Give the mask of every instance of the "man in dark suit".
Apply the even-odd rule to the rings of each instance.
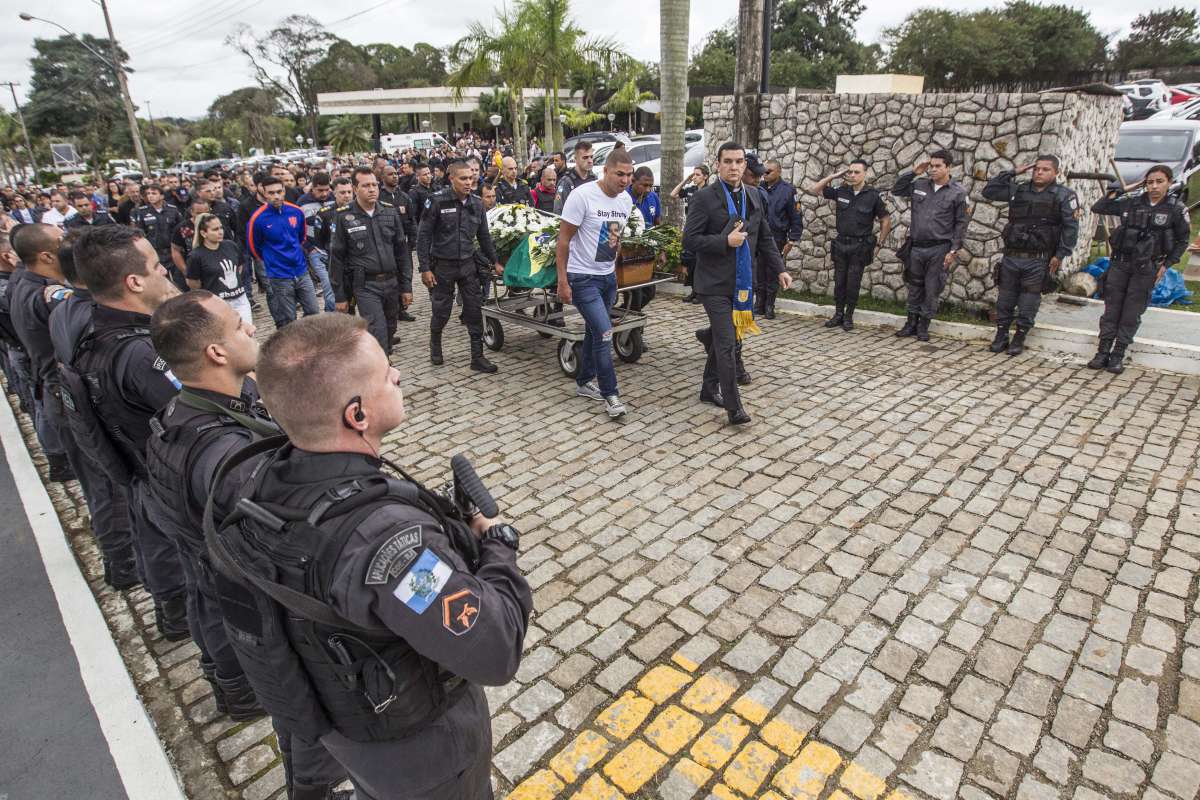
[[[701,400],[725,408],[731,424],[747,424],[752,419],[742,406],[737,386],[749,382],[749,375],[738,381],[739,333],[757,333],[752,310],[753,278],[756,262],[779,276],[780,285],[784,290],[791,286],[792,280],[771,234],[761,193],[743,188],[742,177],[746,167],[746,152],[739,143],[727,142],[718,148],[716,164],[719,180],[696,192],[690,202],[683,237],[683,249],[694,253],[696,258],[694,289],[708,316],[711,327],[695,332],[708,353],[701,391]]]

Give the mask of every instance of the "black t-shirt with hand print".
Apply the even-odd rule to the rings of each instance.
[[[211,249],[203,244],[193,249],[187,259],[187,279],[200,281],[201,287],[226,300],[232,300],[245,296],[245,289],[241,280],[241,272],[239,266],[239,252],[237,246],[228,240],[223,240],[216,249]]]

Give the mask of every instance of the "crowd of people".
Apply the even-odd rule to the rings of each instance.
[[[596,176],[587,142],[521,170],[512,156],[470,140],[458,152],[406,153],[312,165],[276,163],[262,168],[87,185],[0,188],[0,354],[8,388],[33,417],[52,481],[80,480],[109,585],[120,591],[142,584],[153,600],[156,628],[167,641],[195,640],[218,710],[241,722],[269,714],[277,732],[292,800],[335,798],[347,778],[360,797],[490,797],[488,708],[480,686],[505,684],[517,670],[533,596],[515,564],[520,533],[493,512],[431,492],[379,456],[383,438],[406,421],[399,372],[390,364],[400,320],[411,320],[414,271],[431,295],[429,362],[444,364],[442,340],[459,296],[475,372],[498,371],[483,355],[481,302],[500,265],[485,214],[496,203],[521,203],[560,214],[556,300],[574,305],[586,323],[576,395],[603,402],[608,417],[625,416],[612,357],[612,318],[622,231],[635,206],[651,227],[664,217],[652,174],[615,147]],[[739,392],[753,381],[742,359],[745,339],[775,315],[776,294],[792,285],[785,259],[803,235],[803,216],[780,164],[727,141],[713,159],[669,191],[687,204],[682,240],[690,301],[702,304],[709,324],[695,333],[706,354],[699,399],[723,409],[734,426],[751,422]],[[1036,317],[1043,283],[1074,249],[1081,210],[1074,192],[1057,182],[1059,159],[1048,153],[988,181],[983,199],[1008,205],[993,352],[1019,353]],[[1092,210],[1119,217],[1094,368],[1118,372],[1156,280],[1187,247],[1186,209],[1168,194],[1171,171],[1155,165],[1138,194],[1109,193]],[[953,154],[937,150],[896,179],[890,194],[911,199],[910,236],[902,248],[909,315],[897,336],[925,340],[968,226],[966,190],[952,178]],[[803,190],[834,205],[835,314],[825,325],[851,331],[863,273],[890,235],[892,217],[864,159],[856,160]],[[277,330],[260,350],[251,313],[263,296]]]

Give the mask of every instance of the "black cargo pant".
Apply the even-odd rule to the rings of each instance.
[[[244,672],[228,639],[211,569],[193,554],[181,547],[181,561],[187,584],[187,614],[190,633],[200,652],[200,661],[206,675],[211,669],[219,679],[231,680],[242,677]]]
[[[384,352],[390,355],[392,351],[392,341],[397,329],[400,304],[398,280],[394,273],[381,273],[373,276],[366,276],[362,283],[355,289],[356,306],[359,314],[367,321],[369,333],[378,341]]]
[[[1026,331],[1033,328],[1041,300],[1041,292],[1049,263],[1044,259],[1005,255],[1000,263],[996,313],[998,327],[1009,328],[1015,316],[1018,328]]]
[[[875,239],[872,235],[865,237],[839,237],[831,244],[831,254],[834,266],[834,296],[836,311],[840,313],[853,313],[860,293],[862,279],[865,269],[873,259]]]
[[[1105,276],[1104,303],[1105,309],[1099,323],[1099,338],[1103,341],[1115,339],[1117,345],[1126,348],[1132,343],[1140,324],[1141,318],[1149,304],[1159,268],[1152,260],[1131,261],[1114,259]]]
[[[463,304],[463,320],[473,341],[482,337],[481,292],[477,265],[474,257],[454,261],[432,258],[432,271],[437,282],[431,290],[432,311],[431,320],[431,333],[440,334],[446,326],[452,313],[456,290],[461,293]]]
[[[753,290],[756,308],[760,308],[766,305],[773,305],[780,287],[778,273],[762,260],[756,258],[753,268]],[[787,237],[773,237],[776,247],[782,252],[783,246],[787,244]]]
[[[186,581],[178,547],[152,518],[146,501],[149,491],[143,480],[135,479],[129,487],[122,487],[126,494],[139,572],[146,590],[158,604],[176,598],[186,593]]]
[[[906,277],[908,293],[907,310],[909,314],[917,314],[931,320],[935,315],[939,304],[940,296],[948,280],[948,270],[945,266],[944,259],[950,249],[950,242],[928,246],[918,246],[915,242],[912,248]]]

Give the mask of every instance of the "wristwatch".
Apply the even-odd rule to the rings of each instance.
[[[520,535],[518,530],[513,526],[507,523],[499,523],[488,528],[481,537],[483,541],[496,540],[513,550],[517,552],[519,545],[519,541]]]

